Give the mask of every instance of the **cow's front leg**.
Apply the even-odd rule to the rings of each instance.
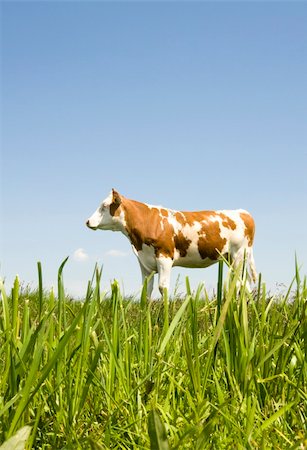
[[[162,296],[163,292],[164,288],[165,288],[169,289],[170,283],[170,277],[171,269],[173,264],[173,260],[172,259],[168,257],[161,256],[157,259],[158,281],[159,289]]]
[[[140,260],[139,260],[142,276],[142,284],[143,286],[146,278],[147,277],[148,277],[153,273],[149,271],[142,265],[142,264]],[[151,296],[153,289],[154,280],[154,276],[152,275],[148,281],[147,288],[147,295],[150,300]]]

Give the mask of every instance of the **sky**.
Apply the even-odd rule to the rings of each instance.
[[[103,267],[102,288],[107,291],[113,279],[117,279],[125,295],[137,294],[142,286],[139,265],[126,236],[108,231],[90,231],[84,223],[114,187],[127,198],[180,210],[229,209],[243,208],[251,212],[256,222],[254,253],[257,269],[270,290],[275,292],[288,286],[293,278],[296,253],[303,277],[307,272],[307,2],[98,2],[44,2],[1,2],[1,211],[0,274],[9,290],[17,273],[24,286],[36,287],[37,283],[37,260],[42,262],[44,286],[48,288],[57,284],[57,270],[63,260],[69,256],[64,272],[65,291],[74,296],[83,297],[96,262]],[[216,285],[218,269],[216,265],[206,269],[173,269],[171,291],[185,292],[185,277],[189,276],[193,290],[202,281],[209,290]]]

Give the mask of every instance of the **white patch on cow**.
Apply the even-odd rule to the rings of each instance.
[[[120,216],[119,217],[123,226],[126,227],[126,223],[125,214],[123,210],[120,212]]]
[[[167,219],[169,223],[173,226],[174,232],[174,234],[178,233],[181,229],[182,231],[182,226],[178,220],[176,219],[176,215],[178,212],[178,211],[167,209],[168,215]]]
[[[127,235],[126,224],[125,214],[123,210],[121,210],[119,215],[117,216],[112,217],[114,227],[113,231],[121,231],[125,234]]]
[[[113,198],[113,193],[111,190],[109,194],[106,198],[102,203],[102,206],[107,207],[105,206],[110,206],[112,204]]]
[[[164,206],[158,205],[153,205],[145,203],[146,206],[150,209],[158,209],[156,210],[167,209],[163,207]]]
[[[193,241],[196,240],[198,240],[199,234],[200,229],[201,231],[202,225],[200,222],[195,222],[194,220],[193,225],[185,224],[182,228],[181,230],[184,236],[189,239]]]
[[[190,240],[191,241],[190,245],[188,249],[187,255],[188,259],[190,257],[198,259],[200,256],[198,251],[198,247],[199,233],[202,227],[202,226],[200,222],[194,222],[192,226],[188,224],[186,224],[182,227],[181,231],[183,235],[185,238]]]
[[[142,246],[142,250],[138,251],[134,250],[142,265],[146,270],[146,271],[150,273],[154,271],[155,273],[157,270],[157,263],[155,253],[155,249],[151,246],[144,244]]]

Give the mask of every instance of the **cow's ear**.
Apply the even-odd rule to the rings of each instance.
[[[112,189],[112,203],[118,206],[120,205],[122,201],[121,198],[120,194],[114,189]]]

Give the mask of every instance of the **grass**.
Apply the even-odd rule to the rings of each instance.
[[[0,442],[6,442],[0,449],[15,448],[9,444],[23,434],[27,449],[262,449],[307,449],[307,365],[306,361],[307,339],[307,322],[306,318],[307,290],[306,278],[301,281],[297,265],[293,283],[286,294],[275,298],[268,295],[260,279],[257,292],[251,294],[243,288],[238,293],[235,285],[240,273],[231,274],[223,284],[220,270],[216,298],[209,298],[203,286],[192,292],[187,279],[185,298],[169,300],[165,291],[162,301],[147,302],[145,284],[140,301],[123,298],[117,282],[112,283],[109,299],[100,291],[100,271],[96,269],[84,302],[74,301],[65,296],[63,276],[66,259],[58,270],[58,296],[43,290],[42,268],[38,263],[38,291],[21,289],[17,277],[11,292],[1,282],[0,323]]]

